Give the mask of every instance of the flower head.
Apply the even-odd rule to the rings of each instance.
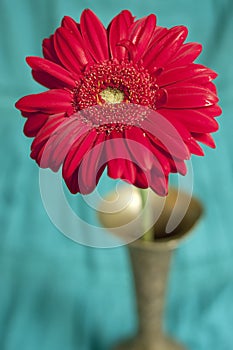
[[[106,29],[94,13],[90,10],[83,10],[79,24],[69,17],[64,17],[60,26],[53,35],[43,41],[43,57],[28,57],[27,62],[32,69],[33,78],[48,89],[44,92],[23,97],[15,105],[27,119],[24,129],[26,136],[34,138],[31,148],[31,157],[42,167],[49,167],[55,172],[62,166],[64,180],[72,193],[90,193],[95,187],[106,166],[111,178],[120,178],[141,188],[150,187],[159,194],[164,196],[167,192],[168,177],[171,172],[186,173],[185,160],[190,158],[191,154],[204,155],[199,142],[215,148],[214,142],[210,134],[218,129],[215,117],[221,114],[215,86],[212,81],[218,74],[203,65],[193,63],[202,50],[201,45],[196,43],[184,43],[188,33],[186,26],[178,26],[168,29],[156,25],[156,17],[152,14],[137,21],[128,10],[124,10],[114,18]]]

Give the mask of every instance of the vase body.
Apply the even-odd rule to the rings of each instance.
[[[132,266],[135,284],[135,291],[137,299],[139,328],[136,337],[121,344],[114,349],[117,350],[184,350],[184,347],[166,336],[163,331],[162,322],[168,275],[170,267],[170,259],[173,252],[179,244],[181,240],[189,234],[201,217],[203,212],[203,208],[201,204],[194,196],[190,196],[190,194],[174,188],[170,188],[168,195],[165,199],[149,191],[148,203],[148,207],[151,212],[156,218],[152,227],[153,235],[151,241],[147,241],[140,239],[131,239],[135,236],[134,232],[141,223],[138,219],[142,207],[133,205],[135,201],[134,197],[131,192],[128,193],[124,188],[122,192],[115,192],[106,197],[107,201],[100,207],[99,216],[101,224],[115,234],[119,234],[119,237],[126,237],[126,243],[134,241],[128,245]],[[119,205],[121,197],[125,198],[129,198],[132,197],[130,204],[123,206]],[[133,224],[127,226],[127,232],[121,232],[121,226],[129,223]]]
[[[131,259],[133,275],[134,275],[136,298],[137,296],[138,316],[139,325],[137,336],[133,339],[127,341],[115,348],[118,350],[124,349],[131,350],[181,350],[185,348],[170,339],[163,333],[163,314],[167,280],[170,264],[171,255],[173,250],[171,246],[166,242],[160,243],[154,243],[139,241],[137,241],[129,245],[129,251]]]

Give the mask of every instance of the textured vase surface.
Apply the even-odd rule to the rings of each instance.
[[[113,349],[118,350],[180,350],[185,349],[182,345],[171,339],[164,334],[162,324],[168,274],[169,273],[171,256],[173,252],[177,247],[182,239],[191,231],[202,215],[203,209],[199,201],[191,195],[175,188],[170,188],[168,196],[164,199],[150,192],[148,199],[148,207],[156,217],[153,227],[153,240],[149,242],[141,239],[132,240],[135,231],[141,222],[138,218],[141,210],[141,206],[136,206],[134,197],[128,206],[125,205],[121,210],[121,198],[126,199],[133,195],[131,192],[126,190],[111,193],[106,197],[107,201],[100,207],[99,218],[102,225],[121,237],[125,237],[132,242],[128,245],[132,266],[132,271],[134,276],[136,297],[137,297],[139,327],[137,335],[132,339],[123,342]],[[132,221],[134,219],[132,226],[127,226],[128,232],[121,232],[121,227],[127,223]]]
[[[132,339],[125,341],[114,349],[119,350],[183,350],[186,348],[174,340],[169,338],[163,331],[163,316],[167,282],[170,266],[171,255],[184,237],[189,233],[202,215],[203,209],[197,198],[192,197],[188,207],[183,218],[177,226],[168,234],[164,233],[169,219],[176,202],[178,194],[177,189],[172,189],[166,200],[164,208],[154,227],[155,238],[153,242],[147,242],[139,239],[128,245],[132,266],[132,271],[134,276],[136,297],[137,297],[138,315],[139,326],[137,335]],[[187,195],[183,192],[180,196],[180,204],[177,208],[177,216],[182,210],[182,203],[187,203],[186,199]]]
[[[138,333],[136,337],[116,347],[116,349],[155,350],[181,350],[185,348],[171,339],[169,339],[164,333],[162,323],[167,280],[169,269],[172,251],[166,243],[163,247],[153,243],[143,242],[138,241],[133,244],[129,245],[129,250],[131,258],[132,266],[135,282],[135,288],[137,299],[139,326]]]

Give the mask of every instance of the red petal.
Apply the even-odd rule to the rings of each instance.
[[[51,35],[50,37],[43,40],[42,49],[43,47],[43,54],[45,58],[55,63],[60,64],[60,61],[58,57],[57,56],[54,46],[54,35]]]
[[[40,137],[40,143],[45,141],[45,137],[46,137],[46,147],[43,147],[43,154],[41,154],[40,165],[43,168],[49,168],[53,170],[54,171],[58,171],[59,167],[60,167],[61,163],[64,159],[61,154],[62,151],[63,153],[63,147],[60,146],[63,145],[63,138],[65,138],[66,134],[63,129],[70,129],[70,123],[73,128],[74,120],[71,118],[64,118],[62,122],[57,124],[55,128],[53,126],[53,129],[49,136],[46,129],[46,136],[45,136],[45,131],[43,136],[43,130],[42,132],[37,139],[39,140]],[[36,148],[39,144],[39,142],[38,145],[32,145]],[[57,149],[58,148],[60,152],[56,153]],[[67,142],[69,142],[69,139],[67,139]],[[67,147],[67,144],[65,144],[65,147]],[[70,134],[69,137],[70,139]],[[60,140],[60,145],[59,143]]]
[[[100,177],[99,171],[102,169],[101,172],[102,173],[105,167],[101,167],[101,160],[102,152],[104,145],[104,141],[106,137],[104,133],[101,133],[101,134],[97,136],[96,140],[89,152],[85,154],[85,155],[79,168],[78,179],[79,188],[81,193],[84,194],[88,194],[92,192],[95,188],[97,184]]]
[[[149,171],[146,175],[145,172],[140,169],[141,168],[131,162],[128,161],[129,165],[128,166],[129,168],[130,164],[132,168],[133,166],[133,171],[135,172],[135,176],[134,174],[135,179],[134,182],[130,182],[130,180],[127,180],[131,183],[135,185],[135,186],[143,189],[148,188],[151,182],[151,175]]]
[[[72,97],[71,93],[65,90],[59,89],[54,89],[56,90],[51,90],[37,94],[28,95],[20,99],[15,105],[18,109],[29,112],[42,112],[50,114],[54,114],[62,112],[66,112],[69,114],[73,112],[72,101]]]
[[[133,184],[138,187],[142,187],[142,181],[140,181],[141,176],[138,175],[141,173],[143,174],[140,169],[136,167],[137,166],[130,161],[125,159],[115,159],[113,160],[112,160],[107,163],[108,169],[107,173],[110,178],[115,179],[121,179],[131,184]],[[146,184],[145,188],[148,187]]]
[[[122,40],[118,43],[119,48],[120,47],[124,47],[127,50],[129,57],[130,60],[134,60],[137,52],[136,50],[136,46],[129,40],[124,39]]]
[[[158,140],[157,140],[149,133],[147,133],[147,136],[150,140],[152,146],[152,150],[155,155],[160,162],[160,163],[163,168],[163,173],[168,176],[170,172],[178,172],[183,175],[185,175],[186,171],[186,167],[184,161],[170,155],[167,151],[162,144],[158,144]],[[175,166],[175,161],[178,165],[176,170],[174,170]]]
[[[105,152],[105,158],[106,156],[105,162],[107,162],[108,166],[108,176],[114,179],[121,178],[123,174],[125,165],[125,158],[129,157],[128,156],[128,152],[126,155],[125,148],[122,147],[123,142],[122,138],[120,138],[116,137],[116,132],[113,131],[110,135],[106,143],[105,147],[106,151]]]
[[[186,167],[184,160],[182,160],[170,155],[163,147],[162,145],[158,145],[158,141],[149,133],[147,133],[147,136],[150,140],[152,147],[152,149],[158,159],[163,167],[165,175],[169,175],[170,172],[178,172],[183,175],[185,175],[187,170]]]
[[[174,67],[187,65],[193,62],[200,54],[202,50],[202,48],[201,44],[195,43],[187,43],[183,45],[182,45],[173,58],[169,63],[167,67],[169,69]]]
[[[65,119],[54,131],[51,135],[47,143],[43,157],[41,162],[41,166],[50,168],[54,171],[58,171],[58,170],[68,153],[75,140],[79,139],[86,134],[89,129],[87,125],[82,123],[77,117],[64,118]]]
[[[71,33],[75,35],[76,36],[80,36],[80,32],[78,27],[78,23],[75,20],[68,16],[64,16],[62,20],[62,24],[61,22],[62,27],[66,28]]]
[[[222,111],[221,107],[218,105],[217,104],[207,107],[200,108],[199,110],[207,115],[212,117],[216,117],[221,115]]]
[[[127,10],[124,10],[111,21],[109,28],[109,40],[110,50],[112,58],[116,58],[120,61],[128,57],[128,52],[125,47],[121,46],[117,46],[117,45],[120,41],[128,38],[128,33],[130,25],[133,23],[133,17],[131,13]]]
[[[67,187],[72,194],[77,194],[75,193],[79,192],[78,182],[77,180],[78,174],[78,170],[73,176],[67,179],[64,179],[67,186]]]
[[[188,33],[187,28],[183,26],[175,27],[170,29],[168,34],[162,38],[159,42],[157,42],[151,47],[147,50],[143,59],[145,67],[153,71],[155,67],[159,68],[160,67],[164,67],[167,63],[175,54],[183,43],[186,38]]]
[[[215,143],[213,139],[210,134],[196,133],[192,133],[193,137],[198,141],[212,148],[216,148]]]
[[[178,131],[176,130],[174,126],[158,113],[154,113],[150,118],[144,120],[142,124],[142,128],[144,129],[153,136],[154,142],[161,146],[170,154],[180,159],[189,159],[190,155],[189,151],[187,147],[181,138]]]
[[[123,177],[123,173],[126,165],[125,164],[125,160],[123,159],[112,159],[107,162],[107,173],[110,178],[114,179],[118,179]]]
[[[217,95],[217,90],[216,85],[212,82],[208,82],[204,84],[203,85],[203,86],[211,91],[215,94]],[[195,82],[196,84],[196,81]]]
[[[80,46],[85,52],[86,61],[90,64],[94,63],[94,61],[90,54],[86,48],[85,45],[80,29],[80,25],[76,22],[70,17],[69,16],[65,16],[62,21],[62,26],[68,30],[74,36],[73,40],[77,41],[78,42]]]
[[[41,129],[35,138],[31,146],[31,149],[34,149],[38,147],[38,146],[41,147],[41,143],[42,144],[48,140],[51,136],[52,135],[54,135],[55,131],[58,127],[61,124],[65,121],[67,120],[67,119],[64,114],[65,113],[59,113],[61,114],[56,114],[48,117],[47,121],[46,122]]]
[[[132,24],[131,32],[129,36],[129,38],[136,47],[137,49],[137,53],[135,59],[137,61],[139,60],[144,53],[149,44],[155,29],[156,23],[156,16],[152,14],[142,19],[137,21],[133,26]]]
[[[157,176],[157,169],[155,169],[151,174],[151,178],[155,180],[151,183],[150,187],[152,188],[153,192],[154,191],[160,196],[166,196],[168,192],[168,178],[167,176],[161,177]]]
[[[202,65],[196,64],[189,64],[191,65],[173,68],[169,70],[165,70],[158,76],[157,80],[157,84],[161,87],[172,84],[182,81],[193,82],[191,81],[196,80],[196,83],[200,85],[204,84],[209,82],[217,77],[217,73],[216,73],[210,69]]]
[[[204,156],[204,154],[203,150],[200,146],[195,140],[193,137],[189,140],[188,144],[187,144],[189,149],[191,153],[199,156]]]
[[[204,155],[203,152],[203,151],[200,146],[196,143],[188,129],[186,124],[181,122],[179,119],[174,117],[175,116],[165,112],[169,111],[168,112],[171,110],[163,110],[161,113],[163,116],[167,118],[167,119],[175,129],[176,129],[180,136],[183,141],[184,141],[188,148],[191,153],[201,156]]]
[[[85,41],[86,46],[96,62],[101,62],[109,59],[109,54],[108,43],[107,32],[103,25],[95,14],[90,10],[88,9],[83,11],[81,16],[80,23],[82,35]]]
[[[196,86],[195,84],[183,83],[179,83],[173,85],[167,86],[166,89],[168,94],[166,103],[163,107],[170,108],[188,108],[203,107],[207,107],[212,105],[218,102],[218,97],[212,92],[208,89],[202,86]]]
[[[74,79],[71,73],[66,70],[60,66],[46,59],[38,57],[27,57],[26,61],[27,61],[28,65],[33,69],[33,75],[34,79],[43,85],[49,88],[61,88],[66,87],[72,89],[76,86]]]
[[[205,114],[205,109],[201,108],[199,109],[174,109],[176,110],[170,109],[161,109],[160,111],[162,115],[163,115],[171,121],[178,121],[185,125],[187,129],[193,132],[213,132],[217,130],[218,130],[218,124],[215,119]]]
[[[190,152],[197,155],[202,156],[204,155],[203,151],[199,145],[195,141],[191,135],[185,124],[181,123],[179,120],[172,118],[173,119],[168,119],[175,128],[180,135],[183,141],[184,141],[188,148]]]
[[[125,131],[125,138],[128,148],[130,151],[132,160],[136,164],[138,169],[141,169],[144,175],[143,187],[148,185],[151,186],[151,182],[154,182],[154,180],[151,176],[151,171],[155,176],[155,168],[156,170],[156,177],[160,177],[163,178],[167,173],[163,166],[160,162],[157,157],[157,152],[151,146],[151,144],[147,136],[147,134],[137,127],[133,127]],[[134,142],[130,141],[133,140]]]
[[[186,165],[184,161],[176,159],[175,158],[175,162],[174,159],[172,159],[170,160],[171,164],[171,172],[174,173],[178,173],[182,175],[186,175],[187,171]]]
[[[134,160],[135,164],[143,171],[147,171],[152,169],[153,163],[157,161],[156,160],[153,156],[153,154],[150,149],[150,144],[145,136],[146,136],[140,128],[136,127],[131,127],[130,129],[126,130],[125,131],[125,140],[129,150],[130,151],[132,160]]]
[[[217,91],[215,85],[210,81],[214,79],[218,76],[218,74],[210,70],[209,71],[208,75],[202,74],[195,76],[186,80],[186,82],[191,83],[198,85],[202,85],[207,88],[214,92],[216,95],[217,93]]]
[[[158,146],[154,141],[154,137],[148,133],[147,132],[146,136],[151,145],[151,148],[152,152],[158,160],[160,164],[163,169],[163,173],[167,175],[170,173],[171,168],[169,159],[170,159],[164,150],[159,147]]]
[[[162,88],[156,91],[155,98],[155,105],[156,109],[158,109],[164,106],[165,105],[166,105],[168,97],[168,93],[167,93],[166,89]]]
[[[57,54],[63,65],[69,70],[78,74],[79,75],[84,67],[88,62],[83,48],[80,41],[65,28],[58,28],[55,33],[54,41]]]
[[[77,192],[81,192],[80,191],[78,183],[78,173],[79,169],[77,168],[75,172],[68,178],[63,176],[63,177],[68,188],[72,194],[76,194]]]
[[[114,130],[110,136],[109,141],[106,145],[106,151],[108,167],[108,174],[110,177],[115,179],[120,178],[127,181],[132,184],[134,184],[136,177],[135,165],[131,161],[131,157],[129,152],[126,146],[124,138],[116,132]]]
[[[77,140],[72,147],[67,156],[64,162],[63,169],[63,177],[66,179],[72,176],[72,175],[76,170],[79,166],[83,159],[86,153],[90,151],[94,144],[97,136],[96,129],[92,129],[84,138],[84,136]]]
[[[65,118],[64,114],[58,114],[49,117],[46,122],[40,130],[32,143],[31,148],[32,152],[31,153],[31,157],[36,160],[39,165],[40,165],[40,161],[43,154],[44,149],[48,140],[51,136],[52,135],[54,135],[55,131],[60,124],[64,122]]]
[[[138,167],[130,160],[125,160],[124,172],[121,178],[131,184],[133,184],[139,187],[143,186],[144,185],[140,183],[143,181],[140,181],[139,176],[140,173],[144,174],[139,167]],[[142,182],[145,183],[147,187],[147,181],[145,180]]]
[[[114,131],[109,135],[108,139],[105,144],[104,161],[107,164],[108,168],[108,176],[114,179],[122,178],[122,177],[124,170],[125,165],[125,161],[124,157],[117,152],[117,150],[121,149],[119,147],[115,147],[115,143],[113,135],[114,135]],[[123,140],[119,140],[120,143]]]
[[[133,24],[132,25],[130,29],[130,33],[129,40],[130,40],[136,45],[140,44],[145,45],[141,42],[146,38],[147,40],[147,44],[149,44],[150,39],[153,35],[156,23],[156,16],[153,14],[149,15],[149,16],[142,18],[138,20]]]
[[[36,135],[48,119],[48,115],[40,113],[31,113],[30,117],[27,120],[24,126],[24,131],[25,135],[29,137],[33,137],[36,136]]]
[[[150,43],[150,47],[154,46],[155,43],[159,41],[164,37],[166,36],[169,31],[167,28],[156,26]]]
[[[49,89],[63,88],[64,87],[64,83],[62,86],[61,82],[60,82],[54,78],[53,78],[47,74],[42,72],[34,71],[32,69],[32,75],[34,80],[36,81],[40,84],[48,88]]]

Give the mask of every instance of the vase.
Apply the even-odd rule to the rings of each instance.
[[[138,241],[129,245],[129,250],[132,266],[132,270],[134,277],[138,311],[138,323],[139,321],[138,333],[135,338],[124,342],[115,348],[117,350],[134,350],[180,350],[184,349],[182,346],[166,336],[163,331],[163,314],[166,291],[167,279],[169,271],[172,251],[166,243],[161,245],[154,243]]]
[[[125,341],[113,349],[118,350],[180,350],[185,349],[182,345],[166,336],[163,330],[163,316],[167,282],[169,273],[171,256],[180,243],[191,231],[202,215],[203,209],[199,201],[193,196],[188,200],[188,196],[185,192],[179,193],[179,202],[175,212],[177,218],[184,211],[183,207],[185,206],[185,211],[179,223],[168,233],[166,233],[166,228],[175,206],[177,202],[178,192],[175,188],[171,188],[166,199],[159,217],[154,225],[153,230],[154,234],[153,241],[146,241],[138,239],[128,245],[129,254],[131,259],[132,271],[134,277],[135,291],[137,301],[138,317],[138,333],[134,338]],[[110,222],[125,222],[127,213],[121,211],[119,216],[116,212],[116,221],[112,220],[112,216],[106,218],[106,215],[100,214],[100,221],[110,229]],[[162,199],[152,195],[150,206],[153,209],[157,210]],[[132,220],[132,210],[127,208],[130,217]],[[112,198],[111,195],[107,199]],[[121,214],[123,219],[121,220]]]

